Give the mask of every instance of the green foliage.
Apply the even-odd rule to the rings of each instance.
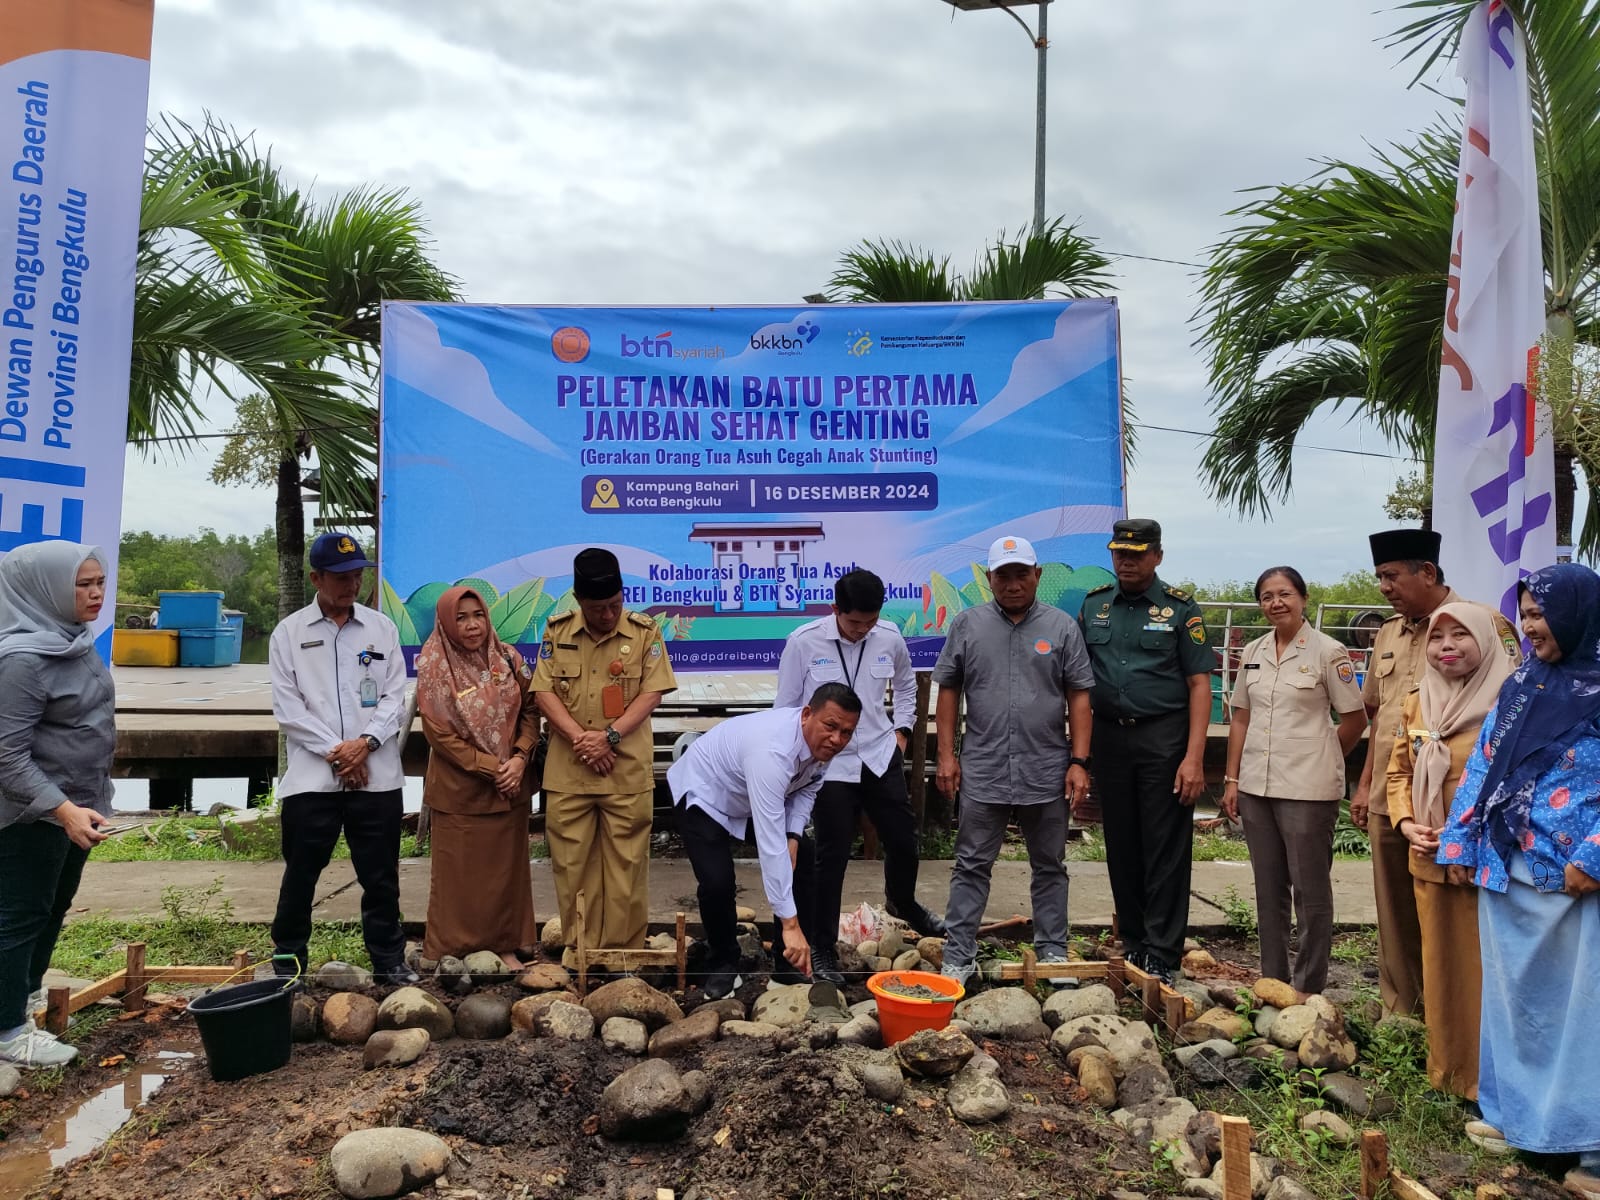
[[[396,625],[401,646],[420,645],[421,642],[409,610],[390,585],[386,579],[380,578],[381,609]]]
[[[141,531],[126,531],[120,539],[117,604],[139,610],[156,609],[160,590],[219,590],[225,593],[225,606],[244,612],[246,635],[269,635],[277,620],[277,564],[275,538],[270,529],[252,538],[236,534],[223,538],[207,527],[194,536],[170,536]]]
[[[1235,885],[1229,885],[1220,898],[1219,905],[1223,911],[1227,927],[1234,935],[1247,939],[1255,938],[1258,930],[1257,915],[1253,899],[1244,897]]]
[[[497,634],[504,643],[513,644],[526,640],[525,635],[535,623],[538,606],[544,599],[544,579],[540,577],[518,585],[491,603],[489,616]]]

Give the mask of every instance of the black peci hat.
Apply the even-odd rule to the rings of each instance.
[[[603,548],[591,547],[581,551],[575,556],[573,574],[573,593],[579,600],[605,600],[620,594],[623,586],[619,562],[614,553]]]
[[[1374,568],[1390,562],[1412,561],[1427,562],[1438,565],[1442,539],[1438,531],[1404,528],[1379,532],[1369,536]]]

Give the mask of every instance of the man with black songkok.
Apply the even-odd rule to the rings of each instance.
[[[564,941],[575,946],[577,895],[584,893],[585,945],[598,948],[633,948],[643,945],[648,919],[648,869],[653,790],[653,744],[649,715],[676,685],[659,628],[651,617],[623,609],[621,566],[612,551],[591,547],[575,555],[573,589],[578,609],[551,618],[545,629],[532,688],[551,732],[542,797]]]
[[[1405,696],[1419,684],[1424,666],[1429,617],[1442,605],[1467,601],[1447,585],[1438,563],[1442,538],[1437,531],[1403,528],[1372,534],[1369,538],[1379,590],[1396,611],[1378,630],[1363,682],[1363,698],[1370,721],[1365,765],[1351,801],[1352,821],[1368,832],[1371,842],[1379,944],[1379,981],[1382,1004],[1389,1013],[1421,1016],[1423,1009],[1421,933],[1409,864],[1410,844],[1390,823],[1387,804],[1387,770],[1400,726]],[[1496,626],[1505,652],[1514,660],[1521,658],[1518,638],[1507,621],[1496,612]]]

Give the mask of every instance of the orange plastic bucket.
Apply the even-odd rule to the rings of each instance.
[[[876,999],[883,1044],[888,1047],[922,1030],[945,1028],[950,1022],[955,1004],[965,995],[961,982],[934,973],[918,971],[875,972],[867,981],[868,990]],[[892,986],[910,986],[922,985],[941,994],[938,998],[913,997],[901,995],[887,989]]]

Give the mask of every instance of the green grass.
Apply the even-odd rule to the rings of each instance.
[[[235,950],[245,949],[261,960],[273,950],[269,925],[233,921],[231,901],[222,894],[224,882],[220,876],[206,888],[167,888],[162,892],[163,918],[136,920],[90,917],[69,922],[63,929],[50,965],[73,976],[97,980],[123,967],[125,945],[138,940],[146,943],[146,963],[152,966],[182,964],[199,965],[227,963]],[[358,922],[315,922],[308,955],[313,967],[334,959],[370,967]]]
[[[92,851],[95,862],[182,861],[280,861],[280,832],[275,821],[227,822],[231,845],[224,841],[224,819],[208,816],[174,816],[108,839]],[[406,831],[401,835],[400,858],[427,857],[427,846],[419,846],[414,835]],[[349,848],[341,834],[331,858],[342,861],[349,858]]]
[[[1364,965],[1377,962],[1377,934],[1375,929],[1362,929],[1336,936],[1332,944],[1331,959],[1342,963]]]

